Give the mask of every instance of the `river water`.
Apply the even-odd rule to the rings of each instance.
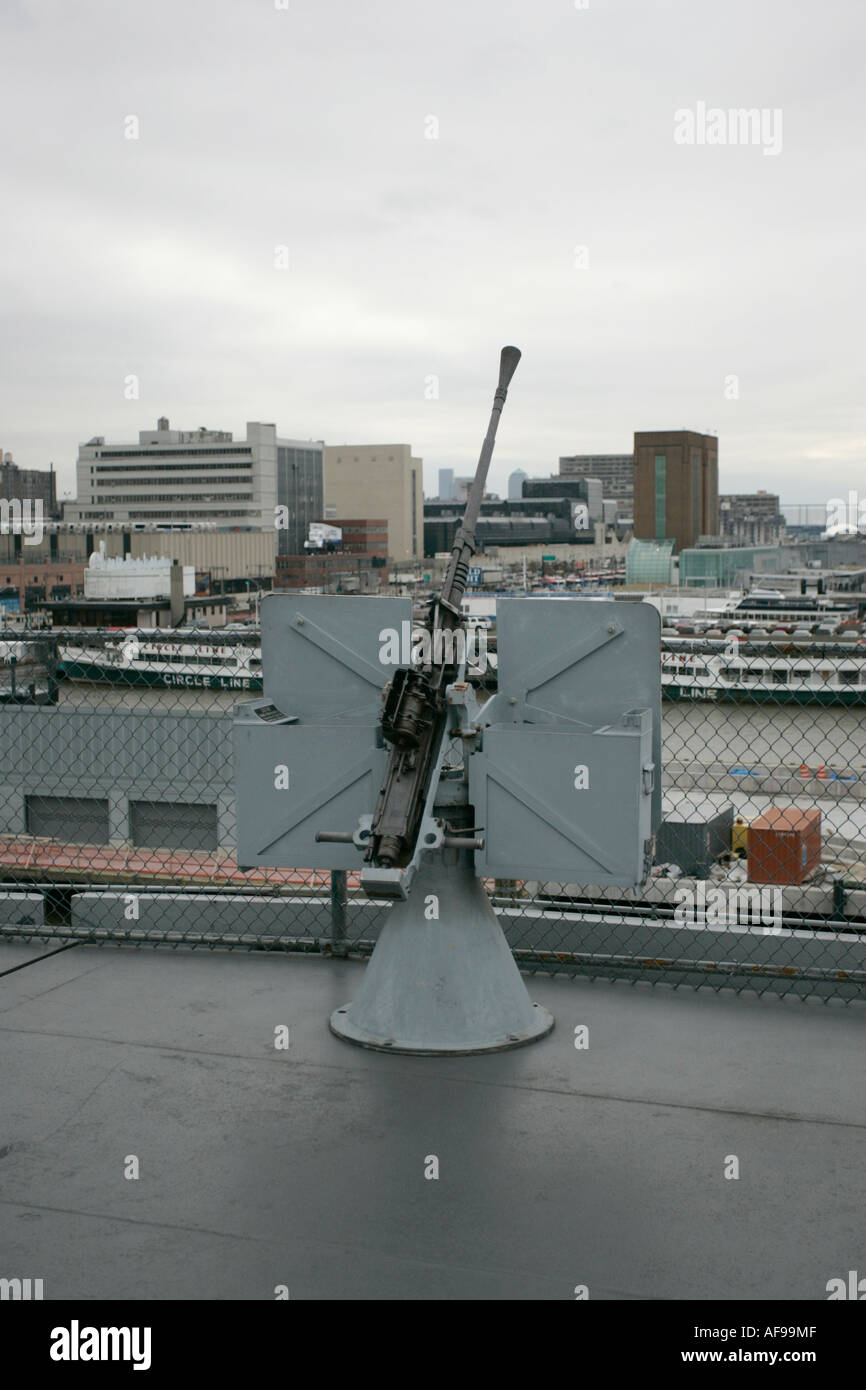
[[[730,805],[748,820],[775,804],[821,808],[825,835],[836,833],[846,839],[866,840],[866,800],[848,794],[845,784],[818,781],[814,776],[820,766],[844,776],[855,776],[860,787],[866,780],[866,710],[819,707],[812,709],[792,704],[766,705],[718,704],[714,702],[663,701],[663,783],[666,814],[679,803],[721,807]],[[197,713],[228,717],[237,703],[263,697],[253,692],[150,689],[142,686],[131,689],[66,681],[60,687],[59,707],[106,711],[119,709],[182,714]],[[762,792],[760,773],[786,767],[794,777],[803,763],[812,775],[800,794]]]
[[[665,760],[696,762],[729,762],[731,767],[761,765],[825,765],[829,768],[866,770],[866,710],[827,707],[806,708],[792,704],[766,705],[718,704],[714,702],[663,701],[663,740]],[[229,715],[236,703],[263,697],[250,692],[150,689],[142,686],[131,689],[66,681],[60,687],[60,706],[105,710],[115,708]]]

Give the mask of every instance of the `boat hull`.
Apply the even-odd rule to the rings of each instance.
[[[792,704],[809,706],[866,707],[866,691],[856,690],[793,690],[781,688],[767,691],[753,689],[743,690],[714,687],[706,689],[673,685],[662,685],[662,698],[666,700],[680,700],[692,702],[760,704]]]
[[[115,668],[79,660],[63,660],[59,673],[66,679],[114,685],[126,688],[144,687],[153,688],[242,691],[261,692],[263,688],[263,680],[261,676],[234,675],[204,672],[184,673],[175,671],[165,672],[153,669]]]

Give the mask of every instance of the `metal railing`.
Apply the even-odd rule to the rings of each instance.
[[[262,687],[258,654],[241,639],[210,660],[204,640],[193,650],[183,635],[51,632],[27,652],[20,633],[0,633],[0,938],[319,952],[363,956],[373,949],[390,907],[365,897],[355,873],[310,872],[302,866],[244,871],[236,861],[232,710]],[[717,662],[697,686],[667,681],[663,706],[663,817],[651,878],[639,889],[599,889],[590,884],[492,881],[486,885],[514,955],[525,970],[850,999],[863,998],[866,979],[866,693],[863,656],[850,649],[826,654],[807,681],[796,651],[786,657],[785,680],[732,682]]]

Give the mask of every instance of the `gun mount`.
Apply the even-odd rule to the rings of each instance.
[[[502,408],[520,353],[506,347],[479,463],[441,589],[430,603],[416,653],[390,638],[412,631],[411,603],[400,598],[314,596],[275,592],[262,602],[264,699],[236,707],[235,740],[239,864],[354,870],[366,895],[392,904],[355,1001],[331,1016],[332,1031],[367,1047],[441,1054],[503,1049],[540,1037],[554,1025],[548,1013],[532,1004],[480,879],[505,878],[606,885],[642,883],[652,861],[653,832],[660,818],[660,631],[658,615],[649,605],[514,598],[497,602],[497,693],[479,700],[468,674],[461,602],[475,545],[475,528]]]

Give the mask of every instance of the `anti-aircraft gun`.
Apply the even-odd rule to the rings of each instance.
[[[465,638],[461,601],[466,585],[470,561],[475,551],[475,532],[500,419],[508,388],[522,354],[516,347],[506,346],[501,351],[499,377],[488,427],[461,525],[457,532],[444,581],[437,597],[432,598],[425,627],[428,640],[421,646],[424,659],[418,665],[398,668],[387,687],[381,722],[383,735],[391,747],[386,774],[372,816],[365,853],[366,863],[386,869],[405,870],[416,855],[419,830],[432,787],[434,770],[441,764],[442,745],[448,734],[447,691],[465,667],[466,644],[455,637]],[[441,839],[449,848],[476,849],[479,841],[452,835]],[[435,828],[426,841],[427,848],[438,847]],[[335,835],[320,831],[317,838],[320,842],[336,839]],[[379,877],[376,884],[380,891],[389,885]]]
[[[411,652],[394,659],[386,635],[412,632],[411,602],[390,597],[271,594],[262,603],[264,699],[236,707],[235,740],[239,864],[354,871],[369,900],[391,905],[356,999],[330,1017],[333,1032],[363,1046],[397,1051],[442,1054],[505,1049],[540,1037],[554,1025],[549,1013],[531,1002],[480,879],[532,880],[577,885],[637,885],[648,874],[660,811],[660,678],[658,614],[648,605],[517,598],[497,601],[497,693],[479,703],[467,666],[467,643],[461,605],[499,419],[521,352],[505,347],[486,438],[440,592],[432,598]]]

